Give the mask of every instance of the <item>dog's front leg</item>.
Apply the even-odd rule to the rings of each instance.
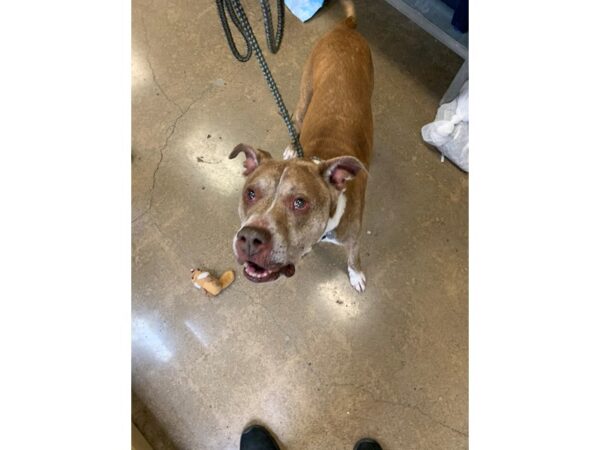
[[[359,252],[359,240],[357,239],[344,244],[348,255],[348,264],[347,269],[351,285],[359,292],[364,292],[366,288],[366,279],[365,275],[362,271],[361,268]]]

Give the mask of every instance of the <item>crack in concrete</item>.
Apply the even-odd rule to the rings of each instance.
[[[167,129],[168,133],[166,138],[161,148],[159,148],[160,155],[159,160],[155,169],[153,173],[151,189],[151,194],[148,209],[149,210],[151,209],[153,202],[154,195],[154,190],[156,183],[156,177],[161,165],[164,158],[165,151],[170,141],[176,130],[177,124],[182,117],[188,112],[191,107],[193,103],[189,103],[191,104],[184,110],[182,110],[178,117],[176,117],[171,126]]]
[[[350,387],[367,393],[375,403],[383,403],[415,410],[419,413],[433,422],[462,436],[468,438],[468,434],[436,419],[432,416],[423,411],[420,407],[399,401],[385,400],[379,398],[372,392],[363,385],[359,385],[348,383],[341,384],[339,383],[330,383],[329,386],[338,387]]]
[[[159,149],[160,157],[152,177],[152,183],[150,191],[150,198],[148,206],[143,212],[134,218],[131,222],[133,224],[147,214],[152,209],[154,198],[154,189],[156,185],[156,177],[164,158],[165,151],[171,139],[175,132],[179,120],[190,110],[193,105],[201,99],[212,86],[210,84],[206,86],[196,99],[195,99],[184,109],[176,102],[168,96],[158,81],[155,74],[150,58],[150,54],[151,48],[149,42],[147,30],[145,22],[145,17],[142,13],[142,26],[144,34],[144,39],[147,47],[146,60],[151,71],[154,83],[167,100],[175,106],[179,111],[179,115],[175,118],[173,122],[167,129],[167,135],[163,144]]]
[[[164,158],[164,154],[170,140],[175,132],[178,121],[188,112],[191,107],[195,102],[191,102],[189,106],[176,117],[173,123],[167,128],[168,133],[164,143],[159,149],[160,157],[159,155],[159,160],[154,170],[152,178],[152,184],[150,190],[150,198],[148,206],[142,213],[132,220],[132,223],[134,223],[149,212],[153,206],[154,196],[154,191],[156,184],[156,177]]]
[[[142,26],[144,35],[144,39],[146,44],[147,49],[146,56],[146,61],[150,69],[154,83],[158,89],[168,101],[178,108],[179,112],[183,113],[182,107],[168,96],[158,81],[150,58],[151,48],[148,37],[147,28],[145,22],[145,15],[142,14],[141,18],[142,20]]]
[[[150,198],[148,206],[143,212],[133,219],[131,223],[134,223],[149,212],[153,206],[154,194],[154,189],[156,185],[156,178],[165,154],[166,149],[168,146],[171,139],[175,132],[178,123],[192,107],[195,104],[213,87],[209,83],[205,88],[186,108],[182,110],[180,114],[175,119],[168,129],[168,134],[163,145],[159,148],[160,158],[153,173],[151,189],[150,190]]]
[[[326,388],[331,387],[350,387],[367,393],[374,403],[383,403],[414,410],[431,421],[464,437],[468,438],[468,434],[445,423],[424,412],[419,406],[397,401],[379,399],[375,394],[365,387],[365,384],[358,385],[350,383],[325,383],[319,372],[310,364],[309,369],[319,381],[320,385]],[[273,314],[268,308],[251,297],[252,301],[251,304],[262,308],[268,315],[278,330],[285,336],[289,336],[292,343],[298,355],[300,355],[300,352],[296,343],[296,339],[291,336],[275,318]]]
[[[383,400],[374,398],[375,403],[385,403],[404,407],[405,408],[409,408],[418,411],[422,415],[426,417],[433,422],[460,435],[464,437],[468,437],[468,434],[445,423],[424,412],[421,408],[415,405],[407,404],[402,402],[396,401]]]

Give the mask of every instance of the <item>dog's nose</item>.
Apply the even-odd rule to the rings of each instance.
[[[250,226],[245,226],[237,233],[237,239],[243,249],[248,257],[252,256],[258,253],[270,243],[271,239],[271,234],[267,229]]]

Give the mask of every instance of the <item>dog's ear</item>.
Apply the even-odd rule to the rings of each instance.
[[[327,182],[333,185],[336,189],[341,190],[345,189],[347,180],[354,178],[361,171],[367,172],[365,167],[357,158],[350,156],[343,156],[327,160],[321,166],[321,173]]]
[[[259,149],[255,149],[249,145],[243,144],[238,144],[232,151],[229,156],[229,160],[235,158],[241,152],[243,152],[246,158],[243,164],[245,170],[242,174],[246,176],[253,172],[259,164],[268,159],[272,159],[271,154],[265,151]]]

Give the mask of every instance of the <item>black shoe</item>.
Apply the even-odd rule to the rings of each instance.
[[[365,438],[360,440],[355,444],[354,449],[355,450],[382,450],[382,447],[374,440],[369,438]]]
[[[267,429],[259,425],[253,425],[248,427],[243,431],[240,442],[240,450],[280,450],[280,449],[276,442],[267,430]]]

